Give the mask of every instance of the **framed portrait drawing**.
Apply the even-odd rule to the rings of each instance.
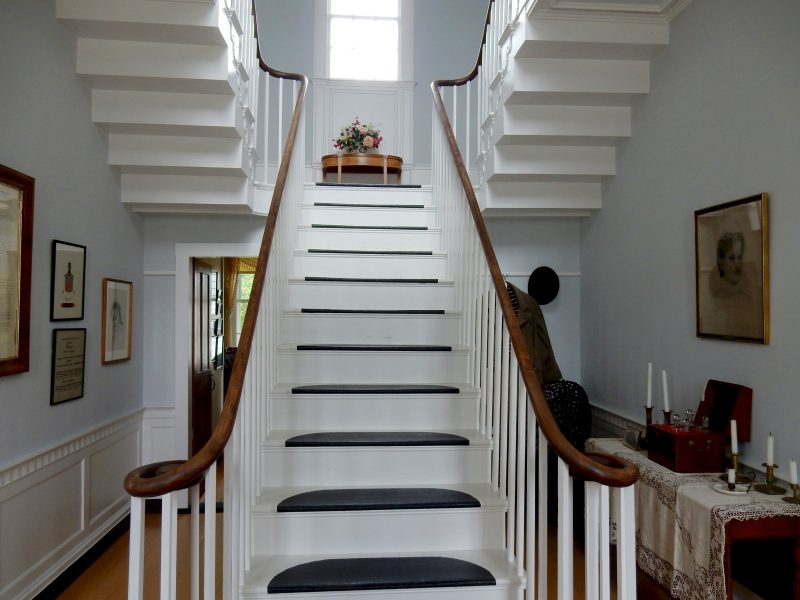
[[[52,247],[50,321],[82,320],[84,316],[85,273],[86,247],[53,239]]]
[[[105,278],[103,278],[103,298],[102,347],[102,365],[129,360],[131,356],[132,320],[132,282]]]
[[[72,329],[53,329],[51,372],[51,387],[50,404],[54,405],[83,397],[84,392],[86,328],[76,328]]]
[[[742,341],[765,344],[769,343],[768,212],[768,197],[766,193],[753,196],[695,211],[696,277],[696,313],[697,333],[699,337]]]
[[[0,377],[29,371],[30,327],[31,274],[34,188],[34,178],[0,164]]]

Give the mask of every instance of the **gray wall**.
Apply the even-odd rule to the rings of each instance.
[[[548,266],[561,275],[559,294],[552,302],[542,307],[553,349],[564,378],[575,381],[580,381],[581,372],[580,357],[580,222],[574,219],[496,219],[486,222],[491,237],[501,270],[505,274],[527,274],[523,276],[511,276],[506,279],[522,290],[526,292],[530,273],[537,267]]]
[[[765,458],[765,438],[771,430],[776,437],[776,460],[785,476],[790,459],[800,459],[800,438],[797,427],[800,410],[796,374],[800,356],[800,313],[795,305],[800,294],[800,258],[798,254],[800,125],[800,39],[795,28],[800,21],[800,5],[794,0],[773,0],[766,5],[745,0],[706,0],[694,2],[672,25],[670,46],[653,63],[651,93],[633,108],[633,137],[618,149],[617,176],[606,185],[603,210],[582,229],[582,320],[583,380],[594,402],[642,422],[647,360],[670,373],[672,403],[676,409],[696,408],[704,381],[713,378],[749,385],[754,389],[753,442],[743,446],[745,462],[759,465]],[[765,345],[700,339],[695,336],[695,306],[693,210],[762,192],[770,194],[771,344]]]
[[[72,34],[56,22],[54,3],[43,0],[18,0],[4,2],[0,22],[0,79],[0,162],[36,178],[32,283],[30,372],[0,378],[0,465],[7,464],[74,437],[101,424],[134,411],[141,406],[142,340],[139,329],[134,329],[132,361],[101,367],[100,356],[102,277],[113,277],[134,282],[134,327],[142,322],[142,239],[139,219],[131,216],[121,205],[118,178],[107,164],[106,134],[91,123],[90,91],[75,74],[75,42]],[[87,246],[85,320],[49,323],[51,240],[57,239]],[[81,399],[49,407],[51,330],[64,327],[87,328],[85,396]]]

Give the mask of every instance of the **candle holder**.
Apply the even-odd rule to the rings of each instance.
[[[795,504],[800,504],[800,484],[789,484],[792,491],[792,496],[787,496],[783,498],[783,501],[788,503]]]
[[[731,454],[731,467],[735,470],[736,474],[736,484],[749,484],[753,482],[752,478],[740,472],[739,465],[739,453],[735,454]],[[720,474],[720,480],[727,482],[727,473]]]
[[[646,425],[645,430],[639,441],[639,447],[642,449],[647,449],[648,445],[648,441],[647,434],[649,427],[652,423],[652,419],[653,407],[644,405],[646,416]]]
[[[664,423],[668,425],[672,425],[671,419],[672,411],[662,410],[662,412],[664,415]]]
[[[765,463],[761,463],[766,469],[766,479],[764,484],[758,484],[753,487],[759,492],[770,495],[781,495],[785,493],[787,489],[774,484],[775,480],[774,471],[777,465],[769,465]]]

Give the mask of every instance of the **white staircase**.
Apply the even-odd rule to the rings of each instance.
[[[76,71],[92,88],[92,120],[108,132],[108,163],[120,169],[122,202],[138,212],[198,212],[237,213],[265,212],[254,185],[255,179],[257,117],[261,73],[255,57],[251,3],[245,0],[196,1],[156,0],[56,0],[56,17],[77,34]]]
[[[506,503],[490,483],[491,442],[478,430],[479,395],[468,379],[468,350],[457,345],[462,315],[454,311],[447,279],[447,256],[441,253],[441,230],[427,226],[434,211],[430,189],[306,187],[291,276],[295,286],[309,288],[290,297],[289,310],[282,312],[283,342],[278,351],[278,384],[271,394],[270,431],[262,443],[260,480],[264,483],[252,512],[252,558],[241,588],[241,598],[409,598],[471,598],[512,600],[521,597],[521,579],[503,554]],[[399,558],[434,557],[457,559],[487,569],[495,583],[475,586],[461,580],[437,589],[411,578],[394,589],[348,589],[284,593],[267,593],[275,577],[288,569],[321,560],[388,558],[393,560],[378,568],[378,578],[369,585],[380,586],[380,574]],[[461,443],[438,445],[430,440],[414,445],[362,445],[288,446],[286,440],[317,433],[361,435],[395,434],[408,444],[408,438],[429,433],[454,435]],[[408,503],[407,494],[431,494],[430,489],[461,492],[474,501],[474,506],[449,505],[424,508]],[[315,510],[280,512],[280,503],[299,494],[334,492],[343,508],[327,500]],[[404,252],[396,254],[309,254],[308,249]],[[390,503],[358,508],[359,497],[375,503],[374,494],[384,494]],[[346,281],[305,282],[305,276],[350,279]],[[333,583],[307,575],[304,580],[310,587]],[[388,284],[357,281],[370,278],[399,280]],[[338,228],[319,227],[336,223]]]

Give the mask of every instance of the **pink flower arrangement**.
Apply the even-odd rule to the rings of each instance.
[[[351,153],[364,153],[369,150],[378,148],[382,140],[381,132],[371,123],[362,124],[357,116],[352,123],[342,127],[339,136],[333,140],[333,145],[336,149]]]

